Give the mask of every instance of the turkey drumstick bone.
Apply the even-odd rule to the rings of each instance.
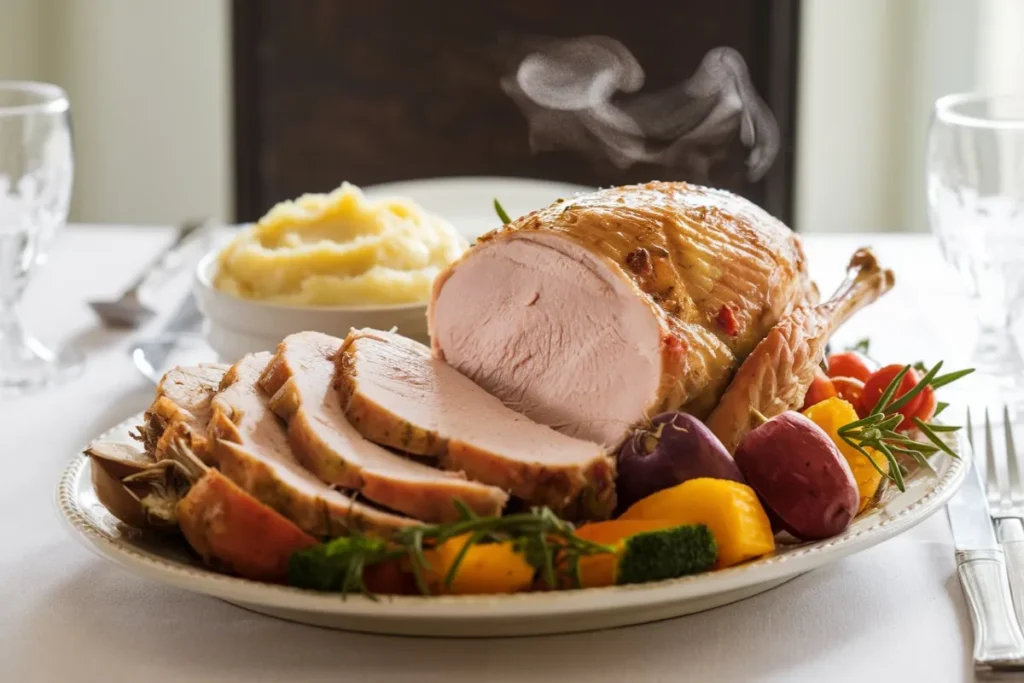
[[[800,406],[812,381],[815,369],[822,362],[826,344],[835,330],[857,311],[873,302],[892,287],[895,279],[891,270],[881,268],[872,250],[860,249],[854,255],[849,264],[846,278],[830,299],[817,305],[801,304],[778,322],[742,363],[717,406],[705,423],[721,440],[729,451],[733,452],[753,427],[752,408],[769,417]]]

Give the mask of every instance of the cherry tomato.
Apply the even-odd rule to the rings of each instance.
[[[897,364],[892,364],[879,369],[872,374],[865,384],[859,408],[866,415],[872,410],[890,383],[902,370],[904,366]],[[911,367],[903,377],[893,399],[894,400],[902,396],[912,389],[920,380],[920,375]],[[917,415],[924,397],[919,393],[905,405],[897,411],[905,417],[901,426],[906,426],[912,416]]]
[[[836,389],[833,384],[832,380],[820,368],[816,368],[814,377],[810,386],[805,396],[804,404],[800,411],[806,410],[809,407],[827,399],[837,395]]]
[[[853,405],[861,418],[867,414],[861,414],[860,406],[861,400],[865,385],[864,382],[856,378],[839,376],[830,378],[835,388],[838,396]]]
[[[930,420],[934,415],[937,405],[937,401],[934,390],[929,386],[923,389],[921,393],[922,401],[920,406],[916,415],[921,421],[926,422]]]
[[[402,565],[401,560],[387,560],[364,568],[363,577],[368,590],[372,593],[391,595],[410,595],[419,594],[411,568],[407,571]]]
[[[872,367],[862,355],[852,351],[848,351],[831,355],[827,357],[828,375],[833,378],[840,377],[847,377],[856,379],[866,383],[872,373]]]

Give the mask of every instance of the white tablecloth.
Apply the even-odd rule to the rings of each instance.
[[[85,375],[58,389],[16,400],[0,400],[0,681],[243,681],[448,681],[788,681],[971,681],[970,652],[971,630],[955,574],[948,524],[941,513],[899,538],[799,578],[766,594],[705,613],[644,626],[566,636],[474,641],[382,637],[321,630],[263,617],[218,601],[137,578],[89,553],[66,535],[58,523],[52,499],[59,472],[71,456],[97,434],[146,405],[153,389],[133,368],[125,352],[132,333],[102,331],[85,305],[86,299],[115,295],[170,235],[164,230],[72,226],[61,238],[48,265],[37,276],[25,298],[26,322],[43,338],[73,340],[89,354]],[[807,237],[811,268],[825,291],[838,282],[846,259],[857,244],[873,241],[883,261],[897,269],[899,284],[893,293],[854,319],[839,337],[846,341],[871,333],[875,354],[889,362],[962,358],[969,340],[958,287],[928,236],[862,236]]]

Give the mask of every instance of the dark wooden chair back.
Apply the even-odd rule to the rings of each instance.
[[[683,179],[731,189],[745,195],[788,223],[792,210],[797,0],[632,0],[626,3],[595,0],[443,0],[436,2],[408,0],[234,0],[233,39],[237,219],[253,220],[277,201],[311,191],[327,191],[346,179],[361,185],[423,177],[473,175],[534,177],[604,186],[658,179]]]

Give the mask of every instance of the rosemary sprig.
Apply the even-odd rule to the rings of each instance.
[[[496,212],[500,220],[506,225],[512,222],[511,219],[496,197],[493,201],[493,205]]]
[[[959,426],[927,423],[915,416],[912,421],[925,437],[929,443],[916,441],[896,431],[905,417],[898,412],[929,386],[935,390],[971,373],[974,369],[967,369],[942,375],[937,375],[943,364],[941,361],[929,370],[925,368],[923,377],[906,393],[897,398],[896,393],[906,375],[911,369],[911,365],[904,366],[888,385],[868,415],[863,418],[839,428],[838,434],[848,444],[867,458],[878,472],[893,481],[900,491],[905,491],[905,482],[896,454],[910,457],[922,466],[927,466],[927,457],[941,450],[953,457],[959,457],[945,442],[939,434],[959,431]],[[884,471],[867,452],[868,447],[882,453],[888,462],[888,472]],[[937,403],[935,416],[949,405],[945,403]]]
[[[870,339],[865,337],[859,340],[851,346],[846,347],[846,351],[858,352],[865,356],[868,356],[870,349]]]
[[[425,574],[432,569],[425,553],[454,538],[467,535],[467,539],[443,578],[444,584],[450,586],[469,551],[474,545],[497,542],[510,542],[536,570],[541,580],[550,588],[568,585],[577,586],[578,578],[574,570],[581,556],[615,552],[613,547],[579,538],[572,524],[560,518],[547,507],[533,508],[528,512],[499,517],[480,517],[460,501],[455,501],[461,518],[454,522],[404,528],[393,532],[386,541],[358,533],[336,539],[310,549],[294,553],[291,564],[292,584],[324,590],[337,590],[343,594],[358,592],[369,595],[362,578],[364,569],[376,563],[400,558],[409,562],[419,591],[425,595],[431,593]]]

